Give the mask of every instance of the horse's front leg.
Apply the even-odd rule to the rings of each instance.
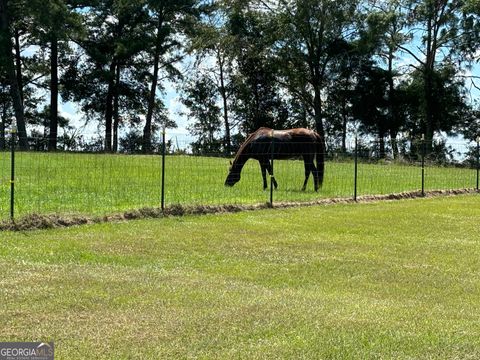
[[[275,189],[279,188],[278,187],[277,181],[273,175],[273,169],[271,164],[270,161],[267,161],[266,166],[269,174],[271,175],[273,184]]]

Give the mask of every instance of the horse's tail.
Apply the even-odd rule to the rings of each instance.
[[[318,134],[319,133],[315,133],[316,141],[316,159],[318,176],[319,182],[319,186],[321,187],[323,183],[324,176],[325,162],[325,145],[323,137]]]

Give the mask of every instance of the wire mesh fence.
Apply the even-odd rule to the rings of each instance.
[[[163,204],[167,207],[179,204],[184,206],[207,205],[242,205],[289,202],[302,202],[332,198],[351,198],[355,196],[389,194],[409,191],[478,188],[479,161],[478,144],[470,144],[471,152],[470,157],[445,164],[434,163],[420,154],[411,160],[377,159],[365,145],[356,147],[352,141],[343,152],[320,154],[325,158],[323,186],[316,192],[314,188],[313,173],[309,175],[309,180],[306,189],[302,190],[306,168],[302,156],[288,156],[280,161],[270,147],[262,154],[254,154],[273,165],[273,174],[278,186],[272,193],[264,188],[260,162],[253,158],[247,161],[241,170],[241,178],[234,186],[228,187],[225,182],[235,155],[223,156],[216,154],[192,154],[185,150],[169,149],[165,154],[139,155],[69,152],[25,152],[9,149],[0,152],[0,219],[18,218],[31,214],[84,215],[99,216],[148,207],[157,208]],[[310,158],[314,153],[305,153],[305,157]],[[12,165],[15,173],[12,180]]]

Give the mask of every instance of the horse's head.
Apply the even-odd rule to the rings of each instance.
[[[235,169],[235,166],[234,166],[231,161],[230,164],[229,172],[226,179],[225,184],[225,186],[230,186],[230,187],[236,184],[240,179],[240,171],[237,170],[239,169]]]

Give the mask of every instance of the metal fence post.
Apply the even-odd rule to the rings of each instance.
[[[166,135],[165,126],[162,131],[162,165],[161,186],[161,208],[162,212],[164,211],[165,207],[165,167],[166,147]]]
[[[421,143],[421,169],[422,177],[421,182],[422,180],[421,189],[421,194],[424,198],[425,194],[425,157],[426,147],[425,136],[426,135],[422,134]]]
[[[354,158],[354,195],[353,197],[354,201],[357,201],[357,197],[358,171],[358,138],[356,134],[355,139]]]
[[[10,217],[11,221],[14,221],[14,216],[15,208],[14,210],[15,198],[15,139],[17,131],[16,132],[16,127],[12,127],[11,132],[11,166],[10,187]]]
[[[274,177],[274,131],[272,128],[271,137],[271,152],[270,156],[271,158],[270,160],[271,164],[270,183],[270,204],[269,202],[270,207],[273,207],[273,197]]]
[[[476,161],[476,190],[479,191],[479,181],[480,163],[480,137],[477,137],[477,142]]]

